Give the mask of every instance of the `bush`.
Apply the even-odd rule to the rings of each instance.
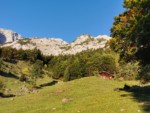
[[[139,78],[142,84],[143,83],[144,84],[150,82],[150,65],[145,65],[147,66],[144,66],[141,70],[139,74]]]
[[[117,71],[118,67],[118,58],[117,58],[114,56],[110,54],[105,54],[101,56],[101,61],[100,70],[102,71],[106,71],[113,74],[114,73]]]
[[[32,66],[30,69],[30,77],[32,81],[31,81],[33,86],[36,87],[36,82],[38,78],[42,77],[43,72],[42,67],[43,69],[43,61],[39,60],[36,60],[36,61]]]
[[[131,62],[120,66],[119,68],[119,72],[117,73],[116,78],[122,78],[126,80],[133,80],[137,79],[139,72],[140,69],[139,62]]]
[[[91,76],[95,75],[94,72],[97,72],[98,73],[102,71],[106,71],[113,74],[116,72],[117,72],[119,64],[118,63],[119,56],[116,54],[106,53],[104,54],[95,54],[95,56],[89,59],[86,64],[86,70],[87,76]]]
[[[67,67],[64,73],[63,81],[65,82],[70,80],[70,78],[69,67]]]
[[[57,60],[59,61],[53,65],[52,68],[52,74],[53,72],[52,77],[52,78],[57,79],[62,78],[64,74],[65,69],[67,68],[68,64],[69,61],[64,61],[62,58],[62,61]]]
[[[78,58],[75,58],[72,63],[73,64],[70,64],[69,68],[68,66],[69,70],[69,76],[70,74],[69,79],[71,80],[78,79],[76,78],[81,78],[83,76],[82,69],[83,69],[80,63]]]
[[[30,40],[32,39],[20,39],[22,40],[18,40],[18,43],[21,45],[32,44]]]

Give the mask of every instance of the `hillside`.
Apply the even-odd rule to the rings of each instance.
[[[0,98],[0,106],[1,104],[0,111],[2,113],[121,113],[119,112],[128,113],[137,113],[139,112],[144,113],[143,108],[144,110],[144,106],[138,106],[141,104],[134,99],[136,98],[133,98],[131,93],[123,92],[118,92],[114,91],[114,88],[123,87],[123,86],[125,82],[112,81],[104,79],[99,78],[94,76],[95,77],[90,77],[79,79],[69,82],[65,83],[63,82],[59,82],[58,84],[51,86],[43,87],[40,89],[35,93],[29,93],[22,96],[20,96],[9,98]],[[11,78],[11,81],[9,81],[12,86],[14,85],[16,80],[13,78]],[[133,82],[128,83],[133,85]],[[2,79],[6,79],[8,78],[4,78]],[[122,95],[127,95],[125,96]]]
[[[126,82],[128,85],[134,85],[138,82],[130,81],[119,81],[103,79],[96,76],[77,79],[73,81],[67,82],[58,81],[54,83],[54,80],[50,78],[45,75],[43,79],[38,79],[37,86],[42,86],[37,89],[33,90],[29,83],[19,81],[18,76],[19,71],[24,70],[29,66],[30,68],[30,63],[23,61],[19,61],[15,64],[5,62],[5,72],[9,74],[0,73],[0,78],[5,84],[5,94],[14,94],[15,97],[4,98],[0,98],[0,113],[117,113],[121,112],[128,113],[139,113],[137,112],[143,113],[148,106],[144,105],[140,105],[148,99],[146,94],[143,98],[143,94],[138,96],[140,100],[134,97],[134,93],[130,92],[120,91],[114,91],[115,88],[122,88]]]
[[[76,38],[73,42],[69,43],[61,39],[57,38],[39,38],[35,37],[27,38],[21,38],[21,35],[17,36],[19,37],[14,38],[14,34],[16,34],[16,33],[9,30],[4,30],[3,28],[0,33],[0,39],[4,41],[0,41],[1,44],[3,44],[2,47],[7,47],[9,46],[13,48],[26,50],[28,49],[32,49],[36,48],[40,50],[45,55],[52,55],[69,54],[74,54],[90,49],[95,49],[104,48],[106,43],[111,37],[104,35],[100,35],[96,37],[94,37],[90,35],[82,35]],[[7,33],[8,31],[12,33]],[[9,42],[11,43],[6,43]]]

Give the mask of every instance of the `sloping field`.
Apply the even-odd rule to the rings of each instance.
[[[69,82],[59,82],[55,85],[42,87],[42,88],[37,90],[36,92],[30,93],[25,94],[25,95],[8,98],[0,98],[0,113],[141,113],[139,112],[144,113],[144,106],[139,103],[133,96],[131,92],[118,91],[114,91],[114,88],[123,87],[125,83],[126,82],[122,82],[111,80],[102,79],[97,77],[88,77],[86,78],[79,79]],[[14,80],[16,80],[13,78],[9,78],[9,81],[11,81],[13,87],[13,83],[15,84]],[[128,84],[135,84],[132,82],[128,82]]]

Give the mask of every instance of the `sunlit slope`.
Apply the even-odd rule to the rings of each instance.
[[[103,79],[96,77],[88,77],[86,78],[78,79],[73,81],[64,83],[62,82],[58,82],[58,84],[51,86],[44,87],[40,89],[35,93],[31,93],[23,95],[24,96],[19,96],[11,98],[0,98],[0,113],[121,113],[119,112],[128,113],[132,113],[145,112],[143,111],[142,110],[142,106],[138,105],[140,104],[134,100],[132,96],[125,96],[125,97],[122,95],[131,94],[126,92],[121,91],[121,92],[114,91],[114,88],[122,87],[124,86],[124,82],[120,82],[116,81]]]

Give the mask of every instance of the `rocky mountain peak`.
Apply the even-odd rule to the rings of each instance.
[[[95,49],[104,48],[106,43],[111,37],[104,35],[100,35],[96,37],[94,37],[90,35],[80,35],[76,40],[71,43],[67,43],[67,42],[59,38],[39,38],[35,37],[27,38],[22,38],[21,35],[18,34],[10,30],[6,30],[0,29],[0,36],[1,42],[5,43],[6,42],[13,42],[11,43],[2,44],[4,45],[1,47],[7,47],[9,46],[13,48],[20,49],[24,49],[24,50],[28,49],[32,49],[36,48],[40,50],[45,55],[51,55],[70,54],[74,54],[90,49]]]
[[[1,28],[0,29],[0,44],[8,43],[13,42],[16,40],[23,38],[22,37],[21,35],[17,33],[12,31],[13,30],[9,30]]]
[[[109,40],[111,37],[110,37],[106,35],[98,35],[98,36],[94,38],[99,39]]]
[[[94,37],[91,36],[86,34],[84,35],[80,35],[80,36],[76,38],[76,40],[71,43],[74,43],[79,44],[83,42],[92,38]]]

